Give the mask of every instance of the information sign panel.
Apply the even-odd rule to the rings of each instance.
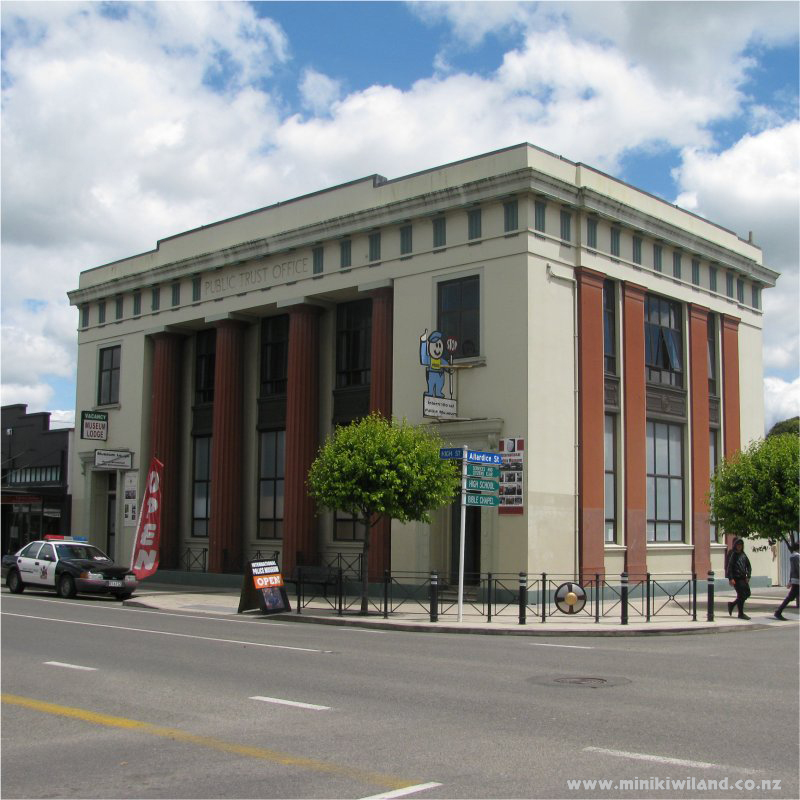
[[[291,606],[285,589],[283,577],[276,560],[260,560],[248,563],[243,580],[238,612],[259,609],[265,614],[283,613],[291,611]]]
[[[81,439],[89,439],[106,441],[108,437],[108,412],[103,412],[81,411]]]
[[[471,463],[498,465],[502,464],[502,458],[500,454],[496,453],[481,451],[477,451],[467,450],[467,461]]]
[[[478,478],[493,479],[498,478],[500,474],[500,467],[480,464],[467,464],[466,473],[469,476]]]
[[[461,460],[463,457],[463,448],[441,448],[439,454],[440,459],[451,460]]]
[[[478,478],[467,478],[465,482],[466,484],[466,489],[471,491],[492,492],[496,493],[499,489],[499,482],[497,481]]]
[[[497,507],[500,503],[500,499],[497,495],[487,494],[465,494],[465,505],[468,506],[491,507]]]

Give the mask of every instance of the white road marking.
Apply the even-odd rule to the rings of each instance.
[[[45,662],[42,662],[46,665],[48,665],[78,670],[89,671],[97,671],[97,668],[66,663],[55,661],[49,661]]]
[[[313,704],[276,698],[263,696],[253,696],[248,699],[295,707],[312,710],[331,710],[331,708],[327,706]]]
[[[391,798],[398,798],[403,797],[432,788],[440,787],[442,783],[431,782],[412,786],[401,789],[375,795],[365,798],[360,800],[391,800]]]
[[[576,649],[596,649],[592,646],[588,646],[568,645],[561,644],[539,643],[531,642],[527,644],[529,644],[532,646],[537,646],[554,647]]]
[[[589,746],[582,749],[586,752],[593,752],[616,757],[647,761],[685,767],[703,769],[712,769],[741,772],[747,774],[757,774],[758,770],[729,765],[674,758],[670,757],[601,748]]]
[[[0,612],[2,615],[67,624],[85,625],[86,626],[153,634],[216,642],[267,648],[323,654],[329,654],[334,651],[253,642],[227,639],[145,629],[140,629],[131,627],[52,618],[6,612]]]

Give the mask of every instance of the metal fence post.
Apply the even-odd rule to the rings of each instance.
[[[384,619],[388,619],[389,599],[390,571],[387,568],[384,572],[384,604],[383,613]]]
[[[646,621],[649,622],[651,618],[651,574],[648,572],[646,575]]]
[[[430,622],[438,622],[438,573],[432,570],[430,578]]]
[[[692,617],[693,621],[697,621],[697,575],[693,571],[692,576]]]
[[[527,574],[523,572],[519,572],[519,624],[523,626],[526,622],[527,596]]]
[[[343,600],[344,588],[343,571],[340,565],[337,571],[337,599],[338,615],[343,616]]]
[[[487,573],[487,622],[492,622],[492,573]]]
[[[595,594],[594,598],[595,602],[595,614],[594,612],[595,619],[595,623],[599,624],[600,612],[600,593],[601,589],[600,582],[600,576],[597,572],[595,575]]]
[[[707,621],[712,622],[714,621],[714,605],[715,583],[714,571],[710,570],[709,569],[707,579]]]
[[[628,574],[624,571],[620,576],[621,588],[620,592],[621,602],[621,625],[628,625]]]
[[[541,606],[541,622],[545,624],[546,618],[547,590],[547,579],[546,572],[543,572],[541,578],[540,600]]]

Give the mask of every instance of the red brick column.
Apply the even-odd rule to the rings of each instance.
[[[647,540],[646,535],[646,402],[645,375],[644,316],[645,288],[634,284],[623,283],[623,313],[624,409],[625,515],[626,570],[630,576],[644,576],[647,570],[646,557]]]
[[[314,503],[307,490],[307,474],[319,448],[319,327],[318,308],[306,305],[297,305],[290,308],[287,378],[287,399],[285,457],[285,498],[282,570],[289,575],[297,563],[314,564],[318,555],[317,526]]]
[[[708,310],[695,305],[689,305],[689,368],[691,380],[690,412],[691,416],[691,459],[692,471],[691,494],[691,511],[693,554],[693,571],[699,576],[706,575],[710,567],[710,531],[707,495],[710,486],[708,360],[707,350],[708,334]]]
[[[383,288],[371,292],[372,302],[370,412],[376,412],[389,419],[392,415],[393,332],[393,288]],[[368,554],[368,566],[369,576],[373,579],[380,579],[386,569],[390,569],[391,557],[391,520],[383,518],[370,530],[371,539]]]
[[[578,401],[579,429],[579,476],[579,562],[582,581],[591,580],[595,574],[605,575],[604,556],[604,345],[603,318],[603,275],[583,268],[576,270],[578,290],[578,343],[579,397]]]
[[[152,337],[154,346],[153,356],[150,445],[151,456],[155,456],[165,465],[161,486],[162,499],[159,567],[167,569],[176,569],[178,565],[179,532],[180,444],[180,412],[181,382],[180,375],[182,336],[160,332]]]
[[[740,406],[739,380],[738,319],[721,315],[722,360],[723,446],[725,459],[729,458],[741,449]],[[725,533],[725,541],[729,548],[732,544],[734,535]]]
[[[243,473],[242,457],[243,441],[243,356],[244,326],[235,320],[224,320],[217,323],[213,417],[212,424],[209,551],[208,572],[237,573],[242,571],[242,517]]]

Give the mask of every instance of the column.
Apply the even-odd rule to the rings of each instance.
[[[725,315],[721,315],[722,373],[723,433],[723,457],[728,459],[741,449],[739,374],[738,330],[739,320]],[[725,538],[726,545],[731,548],[735,535],[726,533]]]
[[[372,301],[370,410],[390,419],[392,414],[393,333],[393,288],[387,287],[371,292]],[[391,520],[383,518],[367,532],[371,537],[368,559],[368,570],[371,578],[380,579],[386,569],[390,569],[391,559]]]
[[[243,470],[242,461],[243,439],[243,375],[244,325],[230,318],[216,323],[216,342],[214,400],[212,423],[209,553],[208,572],[234,573],[242,571],[242,524]]]
[[[624,511],[626,556],[625,567],[630,576],[644,576],[647,570],[646,557],[647,542],[646,531],[647,508],[646,485],[646,399],[645,376],[644,319],[645,288],[634,284],[623,283],[623,308],[624,416],[624,461],[625,505]]]
[[[285,496],[282,571],[289,575],[297,564],[315,564],[317,557],[318,546],[317,527],[314,503],[307,490],[307,475],[319,448],[319,308],[303,304],[290,307],[287,377],[287,399],[285,453]]]
[[[150,453],[163,463],[164,469],[161,487],[162,499],[159,567],[166,569],[178,569],[179,563],[180,413],[181,379],[180,373],[182,342],[182,337],[164,332],[153,335],[153,346]],[[142,464],[143,469],[147,469],[147,464]]]
[[[576,272],[578,291],[578,426],[579,448],[578,454],[579,530],[579,559],[581,580],[591,580],[596,573],[604,577],[604,522],[605,518],[604,467],[604,380],[603,275],[581,267]]]
[[[691,513],[693,553],[693,572],[700,576],[707,574],[710,567],[710,530],[707,497],[710,481],[709,438],[709,411],[707,338],[708,310],[692,304],[689,307],[689,369],[690,373],[691,455],[692,478],[691,487]]]

